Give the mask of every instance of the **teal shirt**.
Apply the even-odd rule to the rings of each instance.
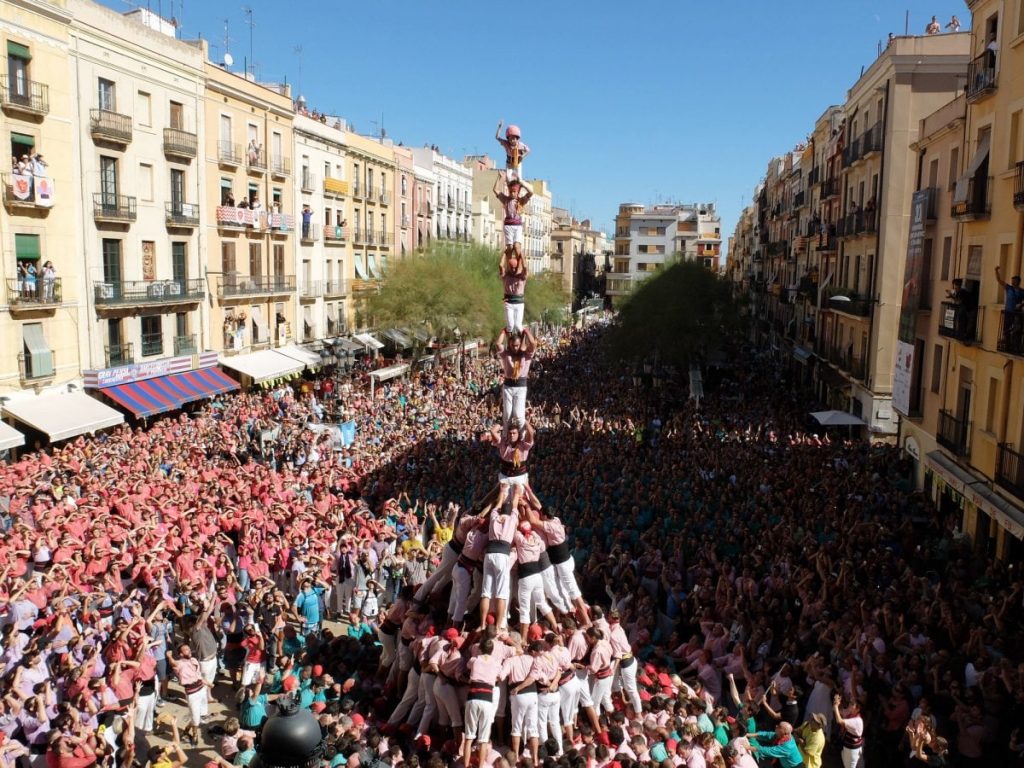
[[[265,694],[261,694],[256,698],[249,697],[245,698],[241,704],[239,714],[239,720],[242,727],[248,729],[253,729],[261,725],[263,721],[267,716],[267,710],[268,696]]]
[[[255,747],[247,750],[238,752],[233,761],[234,766],[249,766],[256,755]]]
[[[755,755],[759,761],[765,758],[777,758],[782,768],[794,768],[803,764],[803,759],[795,740],[791,737],[780,744],[773,744],[760,746],[755,750]],[[759,741],[770,742],[776,738],[774,731],[758,732],[756,735]]]

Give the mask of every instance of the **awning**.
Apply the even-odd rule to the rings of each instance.
[[[275,349],[274,351],[302,363],[307,367],[316,368],[323,364],[323,362],[319,354],[307,349],[292,345],[288,345]]]
[[[430,335],[425,330],[418,328],[413,329],[403,328],[401,331],[424,344],[430,343]]]
[[[124,422],[123,414],[83,392],[71,392],[59,394],[38,396],[11,402],[4,406],[4,413],[29,426],[47,435],[52,443],[115,426]]]
[[[360,345],[347,338],[339,338],[334,341],[334,347],[341,347],[342,351],[354,354],[364,352],[365,350],[364,346]]]
[[[370,377],[378,382],[381,382],[396,378],[408,372],[410,368],[409,364],[402,363],[376,370],[370,373]]]
[[[413,344],[412,340],[396,329],[387,329],[382,332],[382,335],[393,343],[397,348],[411,348]]]
[[[120,385],[104,389],[103,393],[138,417],[145,417],[179,408],[188,403],[239,389],[239,384],[215,368],[205,368]]]
[[[22,433],[5,423],[0,422],[0,450],[6,450],[24,445],[25,441],[25,437]]]
[[[23,327],[23,342],[29,358],[33,375],[39,377],[53,375],[55,369],[54,364],[54,355],[46,340],[40,323],[26,323]]]
[[[958,179],[955,185],[953,203],[959,203],[967,201],[969,180],[975,176],[980,168],[988,158],[990,152],[991,140],[991,131],[987,131],[980,139],[974,156],[971,162],[965,171],[964,175]]]
[[[15,233],[15,248],[16,260],[21,261],[29,260],[34,261],[38,261],[41,257],[40,236],[33,234],[25,234]]]
[[[355,340],[363,344],[367,348],[373,350],[383,349],[384,345],[370,334],[365,333],[363,334],[356,334],[354,337]]]
[[[368,254],[367,257],[368,272],[370,277],[374,279],[380,278],[377,266],[376,256],[373,254]]]
[[[7,46],[8,55],[28,61],[32,59],[30,49],[25,45],[12,41],[8,41]]]
[[[363,262],[363,258],[357,255],[355,259],[354,266],[355,270],[356,278],[362,280],[366,280],[367,278]]]
[[[812,412],[810,415],[820,424],[824,426],[862,426],[866,424],[862,419],[851,413],[837,410],[828,410],[830,411]]]
[[[990,488],[985,484],[978,483],[965,488],[964,496],[996,521],[1017,539],[1024,539],[1024,511]]]
[[[263,350],[247,354],[220,358],[220,364],[250,378],[254,384],[296,373],[303,369],[303,364],[274,350]]]
[[[968,485],[983,480],[959,465],[941,451],[937,450],[926,454],[927,463],[942,476],[944,482],[962,495]]]

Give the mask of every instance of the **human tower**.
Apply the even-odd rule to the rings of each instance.
[[[501,421],[481,436],[496,448],[500,464],[496,485],[475,510],[457,520],[438,567],[406,606],[401,599],[389,612],[379,631],[384,652],[381,663],[404,695],[389,720],[389,726],[414,728],[418,739],[426,736],[435,717],[462,737],[463,764],[469,766],[475,746],[482,766],[486,765],[493,722],[504,723],[506,707],[511,710],[511,745],[517,754],[524,742],[536,764],[539,742],[551,737],[572,741],[577,716],[582,710],[595,731],[600,730],[598,709],[611,710],[613,685],[622,691],[630,709],[639,714],[641,705],[636,683],[636,662],[614,611],[605,619],[599,607],[589,608],[581,597],[563,523],[539,501],[529,482],[529,460],[536,436],[527,407],[528,375],[538,342],[524,323],[525,289],[529,274],[523,255],[523,209],[534,193],[522,177],[522,162],[529,152],[518,127],[510,124],[502,137],[500,122],[496,137],[505,150],[506,162],[492,188],[504,211],[504,248],[497,267],[503,285],[505,324],[495,343],[503,375]],[[446,629],[444,615],[426,607],[451,582]],[[478,597],[480,633],[466,634],[466,615]],[[509,613],[514,613],[519,630],[509,632]]]

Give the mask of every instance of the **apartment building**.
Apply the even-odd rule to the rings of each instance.
[[[295,236],[297,217],[292,170],[293,108],[287,91],[268,87],[206,61],[205,124],[203,160],[206,170],[204,203],[212,213],[206,225],[206,268],[213,297],[210,313],[210,348],[229,354],[246,353],[287,344],[295,338],[296,309]]]
[[[0,177],[3,207],[0,211],[0,279],[0,396],[11,397],[23,389],[39,391],[64,385],[80,377],[80,337],[86,326],[84,263],[78,256],[82,249],[78,192],[79,171],[75,151],[75,87],[68,77],[70,69],[68,47],[71,16],[63,3],[53,3],[44,8],[30,3],[4,3],[0,5],[0,42],[6,62],[0,77],[0,132],[7,157],[17,158],[20,166],[16,174],[9,166]],[[55,273],[45,277],[44,264],[52,263]]]
[[[434,236],[433,218],[434,204],[434,197],[437,180],[432,168],[422,166],[416,160],[414,155],[413,164],[412,222],[410,236],[410,245],[417,251],[422,251],[430,245]]]
[[[1024,52],[1018,44],[1024,32],[1024,5],[976,0],[968,3],[973,18],[963,95],[923,120],[916,158],[917,182],[913,196],[916,229],[908,246],[908,265],[904,275],[900,350],[895,363],[898,373],[894,402],[902,415],[901,445],[917,464],[917,478],[942,509],[962,514],[962,527],[980,555],[1018,562],[1024,553],[1024,339],[1021,309],[1009,282],[1024,269]]]
[[[607,277],[607,294],[615,300],[628,294],[641,281],[666,265],[680,258],[699,259],[707,268],[717,270],[721,246],[720,219],[713,203],[656,205],[649,206],[633,203],[620,204],[615,223],[613,262],[612,271]]]
[[[301,326],[295,335],[303,341],[309,342],[341,335],[350,326],[352,309],[349,292],[354,275],[351,226],[352,208],[351,184],[347,176],[350,164],[346,149],[346,133],[339,127],[296,114],[293,121],[296,173],[295,202],[298,254],[296,269]]]
[[[414,160],[417,165],[430,171],[435,177],[434,203],[432,217],[432,229],[435,238],[441,241],[466,243],[470,241],[473,180],[471,171],[462,164],[443,154],[435,147],[412,148]]]
[[[534,192],[524,209],[524,244],[523,253],[529,268],[534,274],[549,271],[550,267],[552,220],[552,194],[550,183],[542,179],[527,180]]]
[[[416,188],[415,164],[411,150],[405,147],[395,146],[394,150],[396,161],[396,182],[397,196],[394,222],[397,257],[401,259],[415,250],[414,239],[414,207]]]
[[[493,193],[494,184],[500,173],[495,167],[492,159],[488,155],[465,156],[462,164],[471,172],[471,235],[474,242],[499,250],[504,247],[503,231],[504,211]]]

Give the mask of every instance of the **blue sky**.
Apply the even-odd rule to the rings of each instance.
[[[716,201],[728,234],[770,158],[805,138],[826,106],[839,103],[890,32],[903,34],[905,10],[910,12],[910,33],[921,34],[933,13],[945,24],[955,12],[967,28],[970,18],[963,0],[771,0],[646,0],[631,2],[546,0],[498,3],[463,0],[309,0],[282,4],[279,0],[172,0],[149,0],[149,7],[181,20],[183,37],[209,39],[213,59],[223,55],[224,19],[229,19],[230,49],[239,70],[250,50],[244,5],[253,8],[253,54],[260,79],[300,83],[298,45],[302,46],[301,90],[310,106],[347,117],[361,133],[374,133],[382,120],[389,136],[410,146],[435,143],[451,156],[495,151],[494,130],[499,119],[518,123],[533,152],[526,165],[527,176],[550,179],[555,203],[610,229],[619,202]],[[128,10],[126,0],[105,0],[113,9]]]

